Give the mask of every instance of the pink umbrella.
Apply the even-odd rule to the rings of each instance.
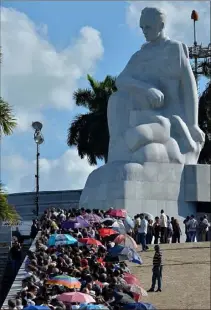
[[[95,303],[96,301],[89,295],[84,293],[78,292],[70,292],[68,293],[64,293],[58,296],[57,299],[60,301],[68,303]]]
[[[123,246],[127,247],[134,249],[138,249],[136,248],[138,247],[134,239],[130,236],[126,234],[121,234],[117,236],[114,241],[116,244],[125,245]]]

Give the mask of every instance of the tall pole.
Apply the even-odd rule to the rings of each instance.
[[[198,13],[194,10],[193,10],[191,15],[191,19],[193,19],[194,33],[194,44],[195,50],[197,49],[196,31],[196,21],[198,21]],[[198,90],[198,73],[197,75],[198,71],[198,56],[196,50],[195,52],[194,59],[194,72],[197,88]]]
[[[39,149],[39,145],[40,144],[36,143],[37,148],[36,157],[36,176],[35,174],[36,182],[36,215],[38,218],[39,214],[39,155],[40,157]]]
[[[35,198],[36,212],[36,216],[39,217],[39,159],[40,155],[39,150],[39,145],[43,143],[44,141],[43,134],[42,136],[41,130],[43,126],[40,122],[37,121],[32,123],[32,126],[35,131],[34,134],[34,140],[36,144],[36,172],[35,176],[36,182],[36,194]]]

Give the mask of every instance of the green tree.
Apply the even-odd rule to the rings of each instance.
[[[206,87],[199,99],[199,124],[200,128],[204,131],[205,135],[205,143],[204,147],[201,152],[199,159],[199,163],[204,164],[211,164],[211,82],[209,82]]]
[[[79,89],[74,93],[73,98],[77,106],[85,107],[89,111],[86,113],[77,115],[73,121],[70,125],[68,132],[67,142],[68,146],[76,146],[80,157],[83,158],[86,156],[90,165],[96,165],[98,159],[107,162],[108,155],[109,137],[109,133],[107,119],[107,108],[108,102],[110,95],[116,91],[115,81],[115,77],[110,76],[106,76],[104,81],[99,82],[89,75],[87,77],[90,85],[90,89]]]
[[[2,135],[11,135],[13,131],[17,124],[16,120],[13,115],[13,112],[11,106],[0,97],[0,138],[1,140]]]
[[[8,221],[11,224],[16,223],[20,218],[20,217],[14,207],[8,203],[7,196],[7,195],[4,189],[3,188],[2,184],[0,182],[0,222],[4,221]]]
[[[13,114],[13,112],[11,106],[0,97],[0,166],[1,164],[1,150],[2,136],[5,135],[11,135],[13,131],[17,124],[16,120]],[[6,220],[12,222],[19,220],[19,216],[14,207],[8,204],[7,196],[5,191],[4,191],[0,178],[0,221],[2,221]],[[0,49],[0,64],[2,58],[1,47]],[[1,166],[0,169],[1,171]]]

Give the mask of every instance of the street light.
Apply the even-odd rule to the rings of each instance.
[[[44,142],[44,138],[41,132],[41,130],[43,126],[40,122],[37,121],[32,123],[32,126],[35,131],[34,134],[34,140],[36,144],[36,173],[35,177],[36,181],[36,196],[35,200],[36,208],[36,215],[38,218],[39,214],[39,155],[40,157],[39,149],[39,145],[43,143]]]

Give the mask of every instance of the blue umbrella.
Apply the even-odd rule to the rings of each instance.
[[[132,263],[141,264],[139,265],[143,264],[143,262],[141,258],[135,250],[130,248],[130,252],[128,253],[128,257],[129,261],[134,262]]]
[[[123,308],[125,310],[156,310],[156,309],[152,304],[148,303],[144,303],[140,302],[141,303],[129,303],[124,305]]]
[[[81,304],[80,306],[80,310],[109,310],[109,308],[107,306],[103,305],[87,304]]]
[[[126,255],[128,258],[128,260],[134,263],[141,264],[143,263],[141,258],[136,251],[130,248],[119,245],[117,245],[109,249],[108,254],[108,256],[112,257],[116,257],[122,255]]]
[[[125,228],[127,225],[127,228],[130,227],[128,228],[133,229],[135,225],[134,222],[131,217],[127,215],[125,219],[123,221],[125,225]]]
[[[108,255],[111,256],[115,257],[119,255],[122,255],[127,254],[128,251],[127,250],[125,254],[125,249],[126,249],[125,247],[120,245],[117,245],[113,247],[108,250]]]
[[[49,310],[51,309],[47,306],[36,306],[30,305],[32,306],[29,306],[23,309],[26,310]]]
[[[48,246],[52,246],[67,245],[71,245],[77,243],[77,239],[73,238],[71,235],[65,234],[55,234],[51,235],[48,241]]]

